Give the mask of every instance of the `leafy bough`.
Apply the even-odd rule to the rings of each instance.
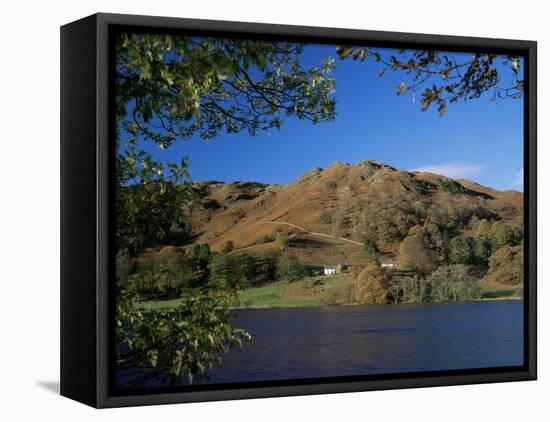
[[[425,111],[433,105],[437,107],[437,111],[441,117],[446,113],[448,104],[477,99],[486,93],[492,91],[491,101],[495,101],[508,98],[519,99],[523,97],[524,85],[521,56],[499,56],[495,54],[476,53],[470,54],[456,54],[427,50],[414,50],[399,49],[393,54],[387,53],[394,50],[379,49],[363,46],[354,47],[347,45],[341,45],[336,48],[337,55],[343,60],[349,57],[353,60],[363,62],[369,57],[381,66],[378,76],[383,76],[387,71],[400,72],[408,79],[408,83],[402,80],[395,89],[398,96],[410,91],[414,102],[417,91],[421,89],[421,110]]]
[[[182,377],[187,377],[189,383],[203,379],[208,380],[208,370],[221,364],[223,356],[233,347],[240,347],[251,342],[251,335],[243,329],[233,327],[232,323],[233,317],[228,308],[232,298],[225,294],[212,294],[208,288],[190,289],[184,293],[182,303],[174,309],[160,310],[144,310],[136,306],[137,295],[131,286],[126,285],[118,290],[116,312],[116,361],[118,381],[118,387],[123,389],[147,386],[148,382],[160,382],[171,385],[181,383]]]

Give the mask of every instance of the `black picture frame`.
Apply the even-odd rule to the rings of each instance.
[[[537,163],[536,158],[537,120],[537,43],[529,41],[340,29],[111,14],[99,13],[61,27],[61,394],[96,408],[331,393],[530,380],[537,378],[537,288],[536,284],[537,236]],[[518,367],[495,368],[323,379],[211,386],[203,389],[177,389],[155,393],[115,394],[110,384],[112,357],[112,343],[113,291],[108,282],[114,266],[111,254],[113,189],[111,183],[114,153],[112,108],[114,99],[109,68],[113,62],[112,32],[123,28],[142,31],[155,31],[308,41],[335,44],[368,44],[377,46],[454,51],[489,52],[522,56],[525,61],[524,140],[525,258],[524,366]]]

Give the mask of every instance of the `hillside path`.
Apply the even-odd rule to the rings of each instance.
[[[364,246],[361,242],[355,241],[347,238],[336,236],[331,235],[323,233],[310,231],[302,227],[292,223],[277,221],[268,221],[264,222],[257,222],[253,224],[265,224],[280,225],[284,225],[292,227],[297,229],[309,235],[339,240],[352,244],[360,246]]]

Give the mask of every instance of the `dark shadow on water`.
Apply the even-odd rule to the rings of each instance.
[[[58,381],[37,381],[36,384],[40,387],[50,392],[51,393],[58,395],[60,394],[60,382]]]

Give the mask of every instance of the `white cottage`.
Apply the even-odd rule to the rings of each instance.
[[[380,259],[380,266],[381,268],[390,269],[396,269],[397,266],[392,256],[381,256]]]
[[[324,275],[335,275],[337,271],[336,267],[332,266],[324,266]]]

